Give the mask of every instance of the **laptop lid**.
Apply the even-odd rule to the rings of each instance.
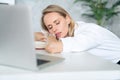
[[[38,69],[37,64],[36,54],[35,52],[34,35],[32,21],[32,17],[31,8],[27,6],[19,5],[10,6],[8,5],[0,5],[0,64],[11,66],[27,69],[33,70],[37,70]],[[45,59],[52,64],[53,64],[52,60],[53,61],[56,62],[57,62],[57,59],[59,59],[58,61],[59,63],[60,59],[59,58],[52,58],[51,57],[52,61],[49,61],[48,61],[47,57],[42,58],[42,57],[39,56],[39,58]],[[48,65],[45,64],[44,66],[42,65],[41,65],[42,67],[47,66],[51,64],[49,62]],[[39,62],[41,62],[40,60]]]
[[[27,66],[31,66],[32,69],[36,69],[36,59],[35,61],[36,55],[35,57],[34,43],[31,42],[34,42],[34,38],[32,28],[32,18],[31,14],[32,15],[30,10],[32,10],[29,7],[25,6],[15,6],[1,5],[0,8],[0,64],[9,65],[24,68],[22,67],[27,68],[29,67]],[[31,64],[32,62],[32,66]]]

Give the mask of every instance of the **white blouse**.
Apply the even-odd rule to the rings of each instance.
[[[61,40],[63,44],[63,52],[70,52],[83,51],[87,51],[92,54],[99,56],[101,56],[105,59],[111,60],[112,62],[117,63],[120,59],[120,39],[114,34],[108,30],[102,27],[92,23],[87,23],[79,21],[80,22],[76,22],[75,26],[74,37],[71,37],[61,38]]]

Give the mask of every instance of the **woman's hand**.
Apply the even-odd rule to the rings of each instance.
[[[47,42],[47,44],[45,48],[46,51],[50,53],[58,53],[62,52],[62,50],[63,46],[61,41],[57,39],[56,38],[55,36],[51,35],[50,35],[46,37],[42,32],[36,32],[34,33],[35,37],[35,41],[42,41]]]
[[[34,33],[35,37],[35,41],[46,41],[46,39],[45,35],[41,32],[36,32]]]
[[[58,53],[62,52],[63,46],[61,41],[56,39],[56,37],[51,35],[50,35],[47,40],[49,40],[46,42],[48,42],[45,48],[46,51],[50,53]]]

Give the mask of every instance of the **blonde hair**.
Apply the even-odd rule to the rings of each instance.
[[[44,9],[42,13],[41,22],[42,28],[46,30],[47,32],[48,30],[45,24],[43,19],[45,15],[52,12],[56,12],[60,14],[60,15],[64,17],[68,16],[70,19],[69,29],[67,35],[68,36],[74,36],[74,26],[75,24],[73,19],[72,19],[67,11],[61,7],[57,5],[50,5],[48,6]]]

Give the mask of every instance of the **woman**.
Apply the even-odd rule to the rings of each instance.
[[[58,53],[65,52],[70,52],[83,51],[87,51],[95,55],[104,57],[106,59],[110,60],[115,63],[119,63],[120,57],[120,40],[116,35],[109,31],[95,24],[91,23],[87,23],[79,21],[78,22],[74,22],[72,18],[70,16],[67,11],[65,11],[62,7],[55,5],[50,5],[44,9],[42,15],[41,22],[43,29],[47,31],[47,32],[51,34],[52,35],[48,36],[48,43],[45,48],[45,50],[51,53],[55,53],[60,52]],[[45,38],[43,34],[39,32],[37,33],[35,33],[35,39],[38,40],[45,41]]]

